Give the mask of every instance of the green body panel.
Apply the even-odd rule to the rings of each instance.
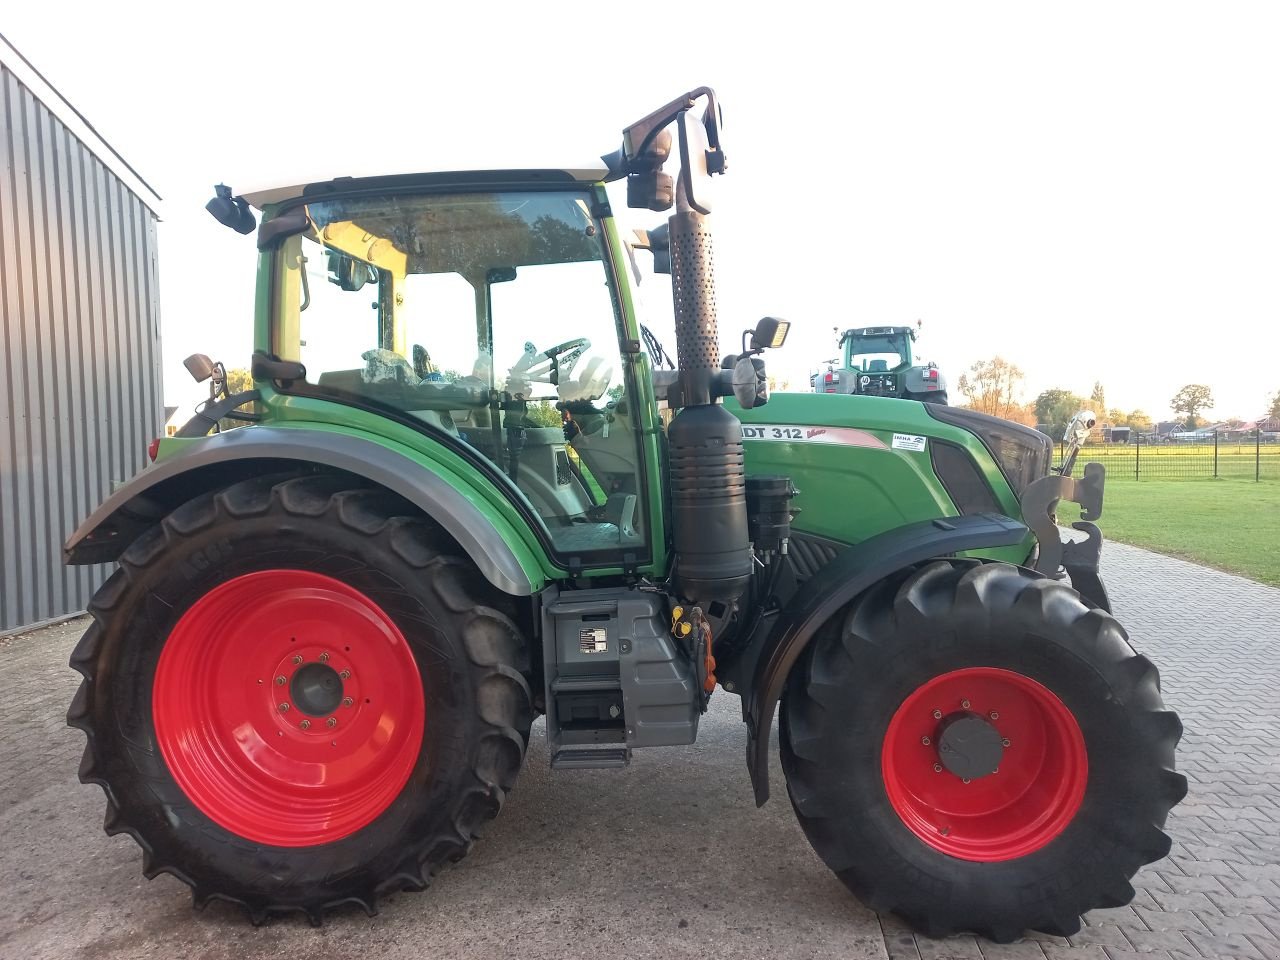
[[[988,451],[975,435],[930,417],[923,403],[894,399],[850,395],[782,393],[773,395],[765,406],[746,411],[731,403],[726,404],[745,424],[765,426],[765,438],[744,437],[747,474],[788,474],[799,491],[794,503],[799,509],[793,529],[848,543],[856,543],[905,523],[960,514],[933,471],[927,444],[934,438],[949,441],[971,452],[1007,516],[1020,517],[1019,502]],[[808,437],[809,429],[836,428],[860,432],[879,442],[876,446],[860,446],[867,440],[852,434],[837,442],[822,442]],[[1034,541],[1030,534],[1022,545],[983,552],[985,557],[1020,564],[1025,561]],[[894,434],[925,438],[924,450],[894,449]]]

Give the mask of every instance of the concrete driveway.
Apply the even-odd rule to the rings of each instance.
[[[1137,876],[1138,897],[1130,907],[1095,912],[1072,942],[1050,936],[1002,946],[965,936],[939,941],[914,936],[891,917],[879,917],[856,902],[812,853],[793,817],[775,760],[775,797],[762,811],[753,807],[743,759],[745,739],[736,698],[719,693],[693,747],[639,752],[627,770],[550,773],[540,725],[536,725],[527,768],[503,813],[465,861],[441,874],[426,893],[396,895],[373,920],[355,912],[336,915],[320,930],[288,917],[255,930],[240,913],[218,903],[194,914],[186,887],[166,875],[148,883],[140,875],[140,854],[131,839],[102,834],[103,796],[75,779],[84,735],[64,727],[64,712],[79,679],[65,665],[83,620],[0,641],[4,677],[0,711],[0,958],[202,958],[412,958],[457,956],[538,958],[709,957],[971,958],[975,959],[1280,958],[1280,756],[1275,733],[1280,715],[1280,590],[1129,547],[1108,544],[1105,570],[1120,614],[1136,644],[1161,666],[1166,698],[1182,714],[1187,730],[1179,762],[1192,781],[1190,794],[1172,817],[1173,856]]]

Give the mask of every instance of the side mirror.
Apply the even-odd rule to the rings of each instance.
[[[784,344],[789,332],[790,322],[774,317],[765,317],[758,322],[754,330],[744,331],[744,342],[750,337],[749,348],[751,352],[759,352],[765,349],[775,349],[780,347]]]
[[[214,362],[205,354],[193,354],[183,361],[185,367],[197,383],[203,382],[211,377],[214,372]]]
[[[674,202],[674,178],[661,170],[671,154],[672,138],[669,130],[661,130],[653,136],[640,153],[631,161],[627,178],[627,203],[630,208],[650,210],[660,212],[670,209]]]
[[[764,363],[759,358],[747,355],[737,359],[732,368],[732,389],[735,400],[745,409],[764,405],[768,400],[768,385],[764,370]]]
[[[243,235],[251,233],[256,228],[256,219],[247,202],[241,197],[233,197],[230,188],[224,184],[217,184],[215,188],[215,197],[206,204],[206,210],[220,223]]]
[[[370,275],[371,271],[369,265],[364,262],[337,252],[330,251],[327,256],[327,267],[329,275],[329,281],[339,286],[343,291],[352,292],[358,291],[371,279]]]
[[[635,240],[632,245],[636,248],[648,250],[653,254],[654,274],[671,275],[670,232],[669,223],[664,223],[659,226],[649,230],[635,229],[633,233]]]

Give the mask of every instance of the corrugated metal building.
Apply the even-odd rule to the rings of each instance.
[[[163,424],[156,244],[158,196],[69,103],[4,38],[0,36],[0,109],[4,132],[0,144],[0,633],[81,611],[110,567],[63,567],[61,545],[68,533],[111,491],[113,482],[128,478],[145,464],[147,444]]]

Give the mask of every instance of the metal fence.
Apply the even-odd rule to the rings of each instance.
[[[1280,480],[1280,441],[1256,430],[1247,432],[1215,433],[1195,442],[1134,443],[1089,445],[1081,449],[1076,463],[1101,462],[1106,468],[1108,480],[1134,480],[1231,479],[1255,481]],[[1058,463],[1062,463],[1063,447],[1060,443]]]

